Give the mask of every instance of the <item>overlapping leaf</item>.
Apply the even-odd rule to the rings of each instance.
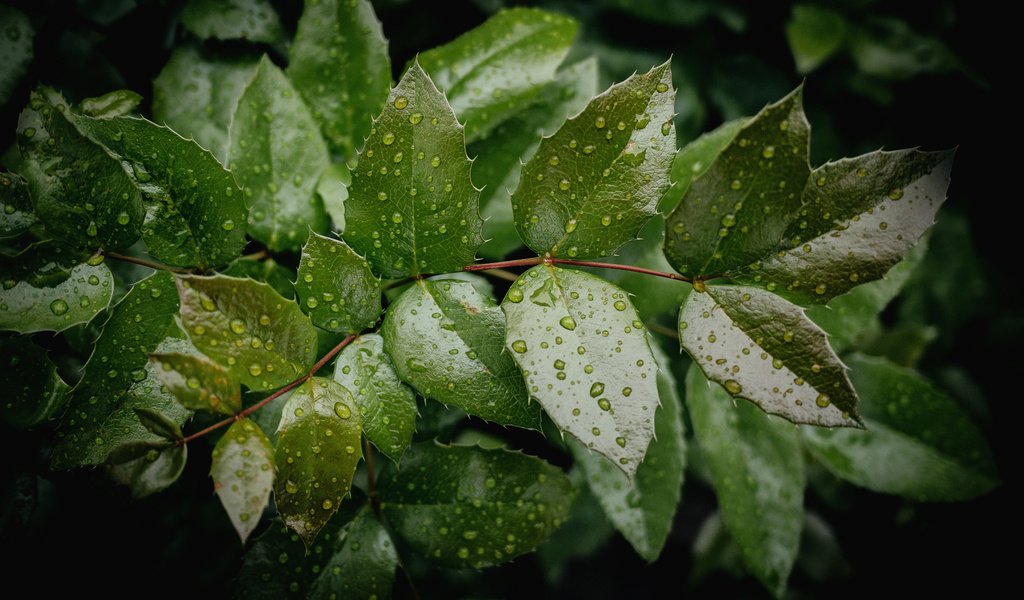
[[[214,482],[214,488],[223,505],[243,544],[259,522],[260,516],[268,503],[275,473],[274,448],[258,425],[248,419],[242,419],[235,422],[219,440],[212,453],[211,476]]]
[[[23,177],[14,173],[0,171],[0,238],[10,238],[21,234],[38,221],[33,209],[27,182]]]
[[[100,96],[83,99],[80,105],[80,110],[83,115],[96,118],[108,119],[129,114],[136,109],[142,100],[142,96],[132,90],[116,90]]]
[[[372,327],[377,321],[381,312],[381,281],[373,274],[367,261],[343,242],[311,232],[303,249],[295,284],[300,306],[317,326],[332,332],[355,334]]]
[[[157,365],[156,373],[169,392],[184,406],[192,410],[203,410],[232,415],[241,410],[240,389],[238,380],[231,377],[224,368],[204,357],[193,354],[152,354],[149,359]]]
[[[1,338],[0,343],[0,353],[3,369],[0,373],[0,385],[5,391],[5,397],[0,403],[0,420],[15,428],[26,429],[42,424],[52,417],[66,402],[70,388],[62,379],[44,349],[27,338]]]
[[[671,170],[672,187],[665,195],[659,208],[663,212],[672,213],[688,190],[694,179],[701,175],[712,166],[724,148],[728,146],[746,123],[746,119],[739,118],[725,123],[713,130],[702,135],[681,149],[673,160]]]
[[[398,555],[387,531],[367,505],[362,509],[341,533],[335,551],[313,583],[308,597],[317,600],[329,600],[340,596],[347,598],[389,598],[399,560]]]
[[[282,30],[280,20],[269,0],[189,0],[181,12],[181,20],[186,29],[201,39],[214,38],[223,40],[244,39],[256,42],[274,43],[282,36]]]
[[[166,445],[160,446],[153,445],[140,456],[121,461],[116,459],[106,466],[106,474],[114,481],[129,488],[134,499],[140,499],[162,490],[174,483],[183,471],[187,460],[187,446]]]

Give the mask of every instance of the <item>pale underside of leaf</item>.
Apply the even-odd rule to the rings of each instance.
[[[213,451],[210,475],[214,482],[214,488],[231,521],[239,535],[243,544],[258,524],[262,513],[268,502],[274,478],[274,448],[258,425],[248,419],[242,419],[235,422],[219,440]]]

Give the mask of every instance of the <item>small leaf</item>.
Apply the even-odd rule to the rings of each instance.
[[[367,505],[356,516],[345,528],[340,536],[335,550],[312,585],[307,598],[329,600],[337,597],[350,598],[390,598],[392,586],[399,561],[398,555],[387,531]]]
[[[582,272],[541,265],[522,274],[501,303],[507,319],[506,346],[525,376],[532,397],[537,400],[559,428],[574,436],[590,449],[608,458],[632,480],[654,433],[655,410],[658,404],[656,377],[658,367],[649,347],[645,329],[624,291],[599,278]]]
[[[715,129],[702,135],[682,148],[673,159],[671,170],[672,187],[667,191],[659,209],[665,214],[674,211],[694,180],[708,170],[715,162],[725,147],[729,145],[747,122],[747,119],[740,118],[726,122]]]
[[[814,456],[837,476],[874,491],[898,495],[919,501],[964,501],[984,494],[999,484],[996,466],[983,434],[960,406],[948,396],[912,370],[899,367],[883,359],[854,355],[849,359],[852,379],[861,397],[861,407],[867,431],[838,431],[810,428],[803,428],[804,439]]]
[[[272,258],[267,258],[260,260],[254,260],[243,257],[232,262],[226,269],[222,270],[221,274],[239,278],[249,278],[255,281],[267,283],[284,298],[291,300],[295,298],[295,290],[293,284],[295,277],[295,270],[287,266],[282,265]]]
[[[289,78],[311,108],[332,151],[347,159],[353,157],[372,126],[370,116],[377,113],[388,94],[391,81],[391,70],[387,41],[370,2],[366,0],[323,0],[316,3],[306,3],[290,51],[290,60],[287,72]]]
[[[202,410],[231,415],[241,411],[240,389],[238,380],[231,378],[226,370],[215,363],[204,357],[188,354],[152,354],[149,359],[156,365],[155,371],[169,392],[184,406],[192,410]]]
[[[442,446],[430,441],[413,445],[404,456],[401,467],[389,470],[381,476],[379,489],[383,512],[389,522],[411,549],[442,565],[459,568],[482,568],[506,562],[533,549],[551,535],[567,518],[576,494],[568,477],[559,469],[541,460],[525,454],[467,446]]]
[[[543,139],[535,154],[523,168],[520,184],[512,199],[516,227],[527,246],[537,253],[569,258],[590,258],[608,256],[623,244],[635,238],[638,231],[655,212],[658,202],[669,186],[669,170],[676,148],[672,121],[675,92],[672,86],[670,63],[666,62],[641,75],[635,75],[594,98],[581,113],[570,119],[551,137]]]
[[[477,248],[482,244],[479,195],[470,178],[471,163],[466,156],[462,129],[444,98],[418,64],[414,63],[389,95],[384,110],[375,122],[354,171],[346,205],[346,241],[367,258],[377,272],[391,279],[426,273],[458,271],[475,261]]]
[[[212,277],[185,276],[178,279],[178,292],[181,299],[181,321],[193,344],[202,352],[227,369],[228,375],[253,389],[267,390],[283,386],[305,373],[315,360],[317,347],[315,329],[295,303],[283,298],[268,285],[250,280],[217,275]]]
[[[167,440],[174,441],[182,439],[183,435],[179,424],[171,418],[156,410],[143,406],[133,408],[134,413],[144,427],[151,433]]]
[[[213,38],[223,40],[243,39],[255,42],[275,43],[282,37],[281,23],[269,0],[189,0],[181,13],[181,20],[186,29],[201,39]]]
[[[141,456],[122,462],[107,465],[106,472],[111,479],[120,484],[128,486],[134,499],[140,499],[162,490],[174,483],[183,472],[187,459],[187,445],[171,445],[160,449],[151,448]]]
[[[33,39],[35,35],[35,31],[28,17],[18,10],[12,7],[4,5],[0,7],[0,23],[4,23],[4,35],[0,37],[0,105],[5,105],[27,71],[33,57]]]
[[[81,112],[86,116],[105,119],[126,115],[136,109],[142,100],[142,96],[132,90],[117,90],[98,97],[85,99],[80,103]]]
[[[275,473],[274,448],[261,429],[249,419],[242,419],[235,422],[219,440],[213,451],[210,475],[214,482],[214,488],[231,521],[239,535],[243,544],[258,524],[262,513],[268,503]]]
[[[37,222],[32,203],[27,182],[24,178],[17,174],[4,171],[0,171],[0,239],[16,237],[26,231]]]
[[[381,282],[372,272],[366,260],[357,254],[346,243],[311,232],[303,249],[295,284],[300,306],[316,326],[333,332],[355,334],[373,327],[381,313]]]
[[[342,351],[335,364],[334,379],[353,392],[362,420],[362,429],[367,438],[386,456],[397,463],[405,450],[411,444],[416,425],[417,415],[416,396],[413,390],[402,382],[390,357],[384,351],[384,339],[376,334],[367,334],[357,338]]]
[[[28,429],[46,422],[64,405],[71,389],[58,374],[56,367],[49,359],[46,351],[26,337],[0,338],[0,354],[3,358],[0,364],[0,386],[5,392],[5,398],[0,403],[0,420],[14,428]]]
[[[505,320],[501,311],[491,299],[482,295],[468,282],[452,280],[425,281],[420,279],[389,308],[381,329],[385,349],[391,358],[400,377],[424,396],[461,408],[470,414],[500,424],[540,430],[540,406],[530,401],[523,379],[510,356],[504,352]]]
[[[456,114],[466,125],[466,136],[470,141],[482,138],[495,126],[516,113],[539,93],[543,86],[554,78],[555,72],[569,51],[579,25],[573,18],[532,8],[511,8],[499,12],[480,25],[448,43],[418,55],[419,62],[446,96]]]
[[[349,492],[356,467],[362,456],[360,441],[360,417],[356,403],[347,389],[331,379],[316,377],[295,389],[284,408],[279,428],[275,461],[278,467],[278,475],[274,484],[274,494],[278,510],[287,525],[300,535],[309,550],[318,533],[335,513]]]
[[[794,58],[798,73],[808,74],[832,57],[843,45],[848,23],[841,14],[831,9],[807,4],[797,4],[792,7],[792,12],[785,29],[787,41]]]
[[[274,251],[298,251],[308,230],[322,232],[328,228],[328,218],[321,201],[315,192],[320,173],[330,164],[328,149],[310,112],[282,71],[264,54],[253,78],[240,97],[231,122],[228,149],[228,162],[232,173],[246,192],[246,200],[250,207],[248,234]]]
[[[745,565],[774,596],[781,597],[798,551],[803,520],[803,495],[805,484],[805,473],[797,429],[789,423],[769,416],[747,403],[735,403],[719,386],[710,386],[695,364],[687,375],[686,396],[696,438],[710,469],[723,520],[740,548]]]

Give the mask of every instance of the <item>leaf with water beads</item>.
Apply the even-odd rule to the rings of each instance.
[[[303,248],[295,286],[299,299],[299,306],[305,311],[316,326],[337,333],[357,334],[373,326],[381,314],[381,286],[379,278],[373,274],[368,263],[345,243],[310,231],[308,239]]]
[[[4,171],[0,171],[0,239],[15,237],[25,232],[38,221],[33,208],[27,182],[23,177],[17,174]]]
[[[201,39],[213,38],[221,40],[229,40],[240,39],[255,42],[274,43],[280,39],[282,32],[280,20],[269,0],[189,0],[181,12],[181,20],[186,29]]]
[[[114,481],[129,488],[133,498],[140,499],[162,490],[174,483],[183,471],[187,460],[187,445],[169,445],[161,447],[151,447],[140,456],[123,461],[113,462],[106,466],[106,474]]]
[[[671,213],[685,194],[694,180],[710,168],[724,149],[735,139],[736,135],[748,121],[744,118],[739,118],[724,123],[715,129],[702,135],[679,150],[673,160],[671,170],[672,187],[666,193],[659,208],[662,213]]]
[[[204,357],[193,354],[152,354],[149,359],[157,366],[156,373],[169,392],[184,406],[192,410],[202,410],[231,415],[241,411],[240,388],[238,380],[231,377],[225,369]]]
[[[214,482],[214,488],[223,506],[240,537],[243,544],[259,522],[261,514],[268,503],[275,473],[274,448],[258,425],[248,419],[243,418],[235,422],[220,439],[213,450],[210,475]]]
[[[3,368],[0,372],[0,387],[5,390],[5,397],[0,403],[0,420],[15,428],[26,429],[42,424],[52,417],[66,402],[71,388],[60,376],[55,365],[49,358],[45,349],[35,344],[27,337],[0,338],[0,354],[3,358],[0,364]]]

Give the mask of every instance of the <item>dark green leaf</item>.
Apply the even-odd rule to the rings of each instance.
[[[15,89],[26,72],[33,57],[33,40],[35,32],[28,17],[18,10],[4,4],[0,9],[0,23],[4,23],[4,31],[0,39],[0,105],[6,104]]]
[[[568,52],[579,24],[569,17],[532,8],[513,8],[498,12],[484,23],[449,43],[418,55],[419,62],[445,94],[456,114],[466,124],[466,138],[470,141],[484,137],[493,127],[521,110],[555,75],[556,70]]]
[[[334,552],[312,585],[308,598],[319,600],[332,600],[337,597],[348,598],[391,598],[391,590],[399,560],[396,550],[387,531],[367,505],[352,520],[343,530]]]
[[[90,117],[101,118],[111,118],[126,115],[135,110],[142,100],[142,96],[130,90],[117,90],[95,98],[87,98],[82,101],[80,107],[82,114]]]
[[[983,435],[976,425],[952,399],[913,371],[899,367],[883,359],[855,355],[849,358],[852,379],[861,397],[861,408],[867,431],[836,431],[805,427],[804,438],[815,457],[839,477],[875,491],[899,495],[919,501],[961,501],[980,496],[998,485],[999,481],[993,457]]]
[[[389,308],[381,329],[385,349],[392,359],[399,376],[424,396],[464,409],[469,414],[501,424],[540,430],[540,406],[530,401],[523,379],[510,356],[504,352],[505,326],[504,315],[491,299],[482,295],[467,282],[452,280],[427,281],[421,280],[412,286]]]
[[[181,20],[186,29],[201,39],[214,38],[223,40],[244,39],[255,42],[275,43],[282,37],[281,23],[269,0],[189,0],[182,11]]]
[[[381,282],[372,272],[366,260],[357,254],[344,242],[319,235],[311,231],[303,249],[295,285],[300,305],[315,325],[332,332],[355,334],[372,327],[377,321],[381,313]]]
[[[184,469],[187,458],[187,445],[176,446],[172,445],[161,448],[151,448],[141,456],[122,462],[107,465],[106,470],[107,475],[116,482],[129,487],[134,498],[140,499],[162,490],[174,483],[181,474]]]
[[[792,7],[792,12],[786,27],[786,37],[799,73],[804,74],[810,73],[836,53],[843,46],[848,23],[841,14],[828,8],[805,4],[797,4]]]
[[[395,530],[413,550],[443,565],[462,568],[481,568],[503,563],[532,550],[551,535],[568,517],[575,495],[571,482],[563,472],[542,460],[520,453],[466,446],[442,446],[430,441],[414,445],[406,452],[400,468],[391,469],[381,477],[379,490],[384,514]]]
[[[243,188],[250,208],[248,234],[274,251],[298,251],[309,229],[318,232],[326,231],[329,220],[319,196],[315,193],[320,174],[330,162],[328,149],[311,114],[282,71],[264,55],[253,78],[240,97],[231,122],[228,149],[228,162],[232,173]]]
[[[295,277],[295,271],[291,268],[280,264],[272,258],[267,258],[259,260],[254,260],[243,257],[233,262],[225,269],[221,273],[228,276],[251,279],[268,284],[283,297],[290,300],[295,298],[295,290],[293,284]]]
[[[301,536],[308,550],[319,532],[335,513],[349,492],[356,467],[362,456],[361,446],[360,417],[356,403],[347,389],[331,379],[316,377],[295,389],[284,408],[278,432],[278,442],[275,456],[278,472],[274,485],[274,494],[278,510],[287,525]]]
[[[315,360],[317,347],[316,330],[295,303],[282,297],[267,284],[218,275],[213,277],[186,276],[178,279],[178,290],[181,300],[181,322],[196,348],[227,369],[228,375],[253,389],[267,390],[283,386],[305,373]]]
[[[715,17],[734,31],[742,31],[745,26],[746,16],[743,11],[729,2],[722,2],[718,0],[688,0],[684,2],[673,2],[667,3],[660,0],[599,0],[597,4],[617,9],[631,15],[660,25],[693,26],[703,24]]]
[[[710,469],[723,520],[741,550],[744,563],[774,596],[781,597],[798,551],[803,520],[803,500],[805,473],[797,429],[791,424],[765,414],[749,403],[735,403],[723,389],[708,383],[695,364],[687,375],[686,396],[696,438]]]
[[[286,73],[313,112],[332,151],[346,158],[352,158],[371,127],[371,116],[377,113],[388,94],[391,82],[391,71],[387,42],[369,0],[323,0],[306,3],[290,53],[290,62]]]
[[[466,156],[462,129],[444,98],[418,64],[414,63],[389,95],[384,110],[376,120],[360,156],[358,167],[353,172],[349,198],[345,205],[347,241],[370,261],[376,271],[388,278],[398,278],[410,275],[458,271],[475,261],[477,248],[482,244],[479,195],[470,178],[471,163]]]
[[[868,21],[865,26],[851,30],[847,39],[850,56],[860,70],[869,75],[888,79],[905,80],[923,73],[942,71],[960,66],[960,61],[941,39],[914,32],[905,20],[891,17],[877,17]]]
[[[184,406],[192,410],[202,410],[232,415],[241,410],[239,380],[231,378],[225,369],[204,357],[191,354],[152,354],[149,359],[158,367],[154,370],[169,392]]]
[[[24,178],[14,173],[0,171],[0,239],[18,236],[37,222],[27,184]]]
[[[605,515],[603,508],[587,487],[579,470],[575,469],[568,475],[578,491],[577,497],[569,517],[562,526],[537,548],[538,559],[549,582],[554,583],[559,581],[570,563],[575,560],[584,560],[596,553],[609,541],[615,531]]]
[[[543,139],[535,154],[523,168],[521,180],[512,200],[516,226],[526,245],[539,254],[576,258],[590,258],[610,255],[621,245],[635,238],[638,231],[655,212],[658,202],[669,186],[669,170],[676,148],[672,121],[674,96],[670,64],[666,62],[642,75],[635,75],[594,98],[581,113],[570,119],[551,137]]]
[[[728,146],[747,122],[747,119],[740,118],[724,123],[717,128],[704,134],[681,149],[673,159],[671,170],[672,187],[667,191],[659,208],[663,213],[670,213],[674,211],[694,180],[708,170],[714,163],[724,148]]]
[[[0,339],[0,354],[3,358],[0,364],[0,386],[5,392],[5,397],[0,403],[0,420],[15,428],[26,429],[45,423],[63,406],[69,394],[70,388],[59,375],[55,366],[48,357],[46,351],[25,337]]]
[[[531,396],[538,401],[559,428],[571,434],[592,450],[607,457],[631,479],[644,456],[655,429],[655,412],[658,402],[656,375],[658,367],[649,347],[644,327],[624,291],[599,278],[582,272],[541,265],[523,274],[511,288],[502,304],[507,320],[506,347],[524,373]]]
[[[151,433],[167,440],[175,441],[184,438],[179,424],[169,417],[158,411],[145,406],[139,406],[133,408],[134,413],[144,427]]]
[[[243,544],[259,522],[261,514],[268,503],[275,473],[274,448],[258,425],[246,418],[235,422],[219,440],[213,451],[210,475],[214,482],[214,488],[231,521],[239,535]]]

